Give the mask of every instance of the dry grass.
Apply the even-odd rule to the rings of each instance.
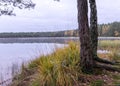
[[[40,57],[30,62],[27,69],[25,68],[22,70],[25,71],[25,70],[29,72],[27,73],[31,73],[28,70],[32,70],[34,69],[36,70],[29,75],[25,76],[26,77],[30,77],[32,74],[32,77],[35,73],[34,79],[33,77],[32,80],[29,80],[30,84],[27,86],[76,86],[81,84],[81,82],[85,82],[83,83],[87,85],[83,85],[81,86],[86,86],[88,85],[93,86],[97,86],[106,83],[100,80],[107,78],[106,77],[103,73],[103,75],[97,75],[99,76],[93,75],[88,75],[82,74],[81,70],[80,72],[80,67],[78,63],[79,63],[80,59],[79,56],[80,54],[79,44],[78,44],[71,42],[70,42],[68,46],[66,46],[63,48],[56,48],[56,51],[53,53],[49,55],[44,56],[40,56]],[[106,58],[110,60],[118,60],[120,58],[119,51],[120,46],[120,41],[100,41],[99,44],[99,49],[105,49],[110,51],[110,53],[102,54],[97,54],[101,57],[105,59]],[[112,83],[112,81],[111,76],[107,76],[108,80],[106,80],[106,82],[108,81]],[[100,79],[95,82],[92,82],[91,78],[92,80]],[[19,86],[25,86],[25,84],[21,85]],[[85,83],[88,82],[87,84]],[[18,85],[13,85],[16,86]],[[117,48],[117,52],[116,50]],[[110,80],[108,79],[110,78]],[[19,80],[21,80],[20,78]],[[114,44],[116,45],[113,45]]]
[[[100,57],[104,59],[111,60],[120,60],[120,40],[101,40],[103,41],[99,41],[98,44],[98,49],[102,50],[106,50],[110,52],[109,53],[103,54],[98,54],[99,56]]]
[[[80,73],[78,65],[78,61],[80,60],[79,57],[79,49],[77,45],[77,44],[71,42],[69,45],[63,48],[56,49],[56,52],[52,53],[51,55],[43,56],[33,61],[29,64],[29,68],[36,67],[38,67],[39,75],[39,86],[72,86],[76,83],[77,85],[78,81],[78,77]]]

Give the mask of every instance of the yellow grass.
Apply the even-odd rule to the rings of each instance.
[[[68,45],[63,48],[56,48],[56,51],[49,55],[44,56],[44,55],[30,62],[28,66],[28,70],[29,68],[30,70],[35,68],[37,72],[37,76],[35,78],[31,83],[33,83],[29,86],[75,86],[80,83],[78,79],[82,73],[80,70],[80,64],[79,66],[80,56],[80,51],[79,44],[72,42],[71,41]],[[120,59],[119,51],[120,45],[120,41],[99,41],[99,44],[98,48],[101,49],[109,50],[110,52],[111,53],[101,54],[97,54],[104,59],[107,58],[109,58],[109,60],[116,60]]]
[[[33,61],[29,64],[29,68],[36,67],[38,67],[39,75],[39,85],[42,86],[72,86],[76,83],[78,82],[78,77],[80,73],[79,67],[79,63],[78,65],[80,59],[79,56],[79,46],[76,44],[72,42],[69,45],[63,48],[56,49],[56,51],[50,55],[44,56],[41,57]]]

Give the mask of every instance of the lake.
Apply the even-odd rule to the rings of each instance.
[[[11,77],[13,73],[12,69],[14,66],[14,68],[19,70],[20,67],[23,62],[26,63],[30,62],[29,61],[34,59],[38,57],[39,56],[44,54],[44,55],[52,53],[55,49],[56,47],[60,48],[58,47],[63,47],[67,42],[72,40],[74,41],[78,41],[78,38],[76,37],[51,37],[53,38],[47,37],[44,37],[40,38],[0,38],[0,82],[8,79],[11,78]],[[105,38],[98,38],[101,40],[105,40]],[[116,39],[114,38],[110,39],[112,40]],[[108,37],[107,40],[109,39]]]
[[[75,41],[79,39],[78,37],[30,37],[28,38],[0,38],[0,43],[65,43],[72,40],[73,41]],[[120,37],[98,37],[99,40],[120,40]]]
[[[26,63],[30,62],[29,61],[34,59],[44,54],[44,55],[52,53],[55,49],[56,48],[62,47],[66,44],[63,43],[64,40],[60,40],[62,41],[59,43],[60,39],[55,42],[55,40],[49,38],[48,40],[41,38],[43,39],[40,40],[40,38],[0,38],[0,84],[3,81],[10,79],[13,73],[13,67],[18,68],[18,71],[20,67],[23,62]]]
[[[64,44],[50,43],[11,43],[13,44],[9,43],[7,44],[0,44],[0,78],[2,81],[11,78],[13,70],[10,70],[14,67],[13,66],[15,67],[16,65],[16,68],[20,68],[20,67],[23,62],[26,63],[33,59],[37,58],[39,56],[44,54],[45,55],[51,53],[55,50],[56,47],[60,47],[64,46]]]

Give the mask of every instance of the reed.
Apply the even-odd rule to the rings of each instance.
[[[103,49],[119,49],[120,47],[120,40],[100,40],[98,43],[98,48]]]
[[[100,57],[105,58],[109,58],[106,60],[117,60],[115,61],[120,60],[120,40],[102,40],[101,42],[101,39],[98,43],[98,49],[102,50],[106,50],[110,52],[109,53],[103,54],[98,54]]]

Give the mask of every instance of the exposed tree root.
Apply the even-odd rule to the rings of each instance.
[[[95,66],[94,64],[94,68],[99,68],[104,69],[109,71],[116,72],[114,71],[120,72],[120,68],[111,66],[112,65],[107,65],[98,63],[97,62]]]
[[[96,65],[93,67],[98,68],[104,69],[110,71],[115,71],[120,72],[120,68],[111,66],[114,65],[120,65],[120,62],[114,61],[110,61],[102,59],[97,56],[95,56],[94,59],[96,61]],[[108,65],[109,64],[111,65]]]
[[[117,62],[113,62],[106,60],[102,59],[98,57],[96,58],[94,58],[94,60],[99,62],[108,64],[115,65],[116,63]]]
[[[119,61],[115,61],[115,63],[120,65],[120,62]]]
[[[94,59],[95,61],[107,64],[116,65],[118,65],[120,62],[114,61],[110,61],[102,59],[97,56],[95,56]]]

